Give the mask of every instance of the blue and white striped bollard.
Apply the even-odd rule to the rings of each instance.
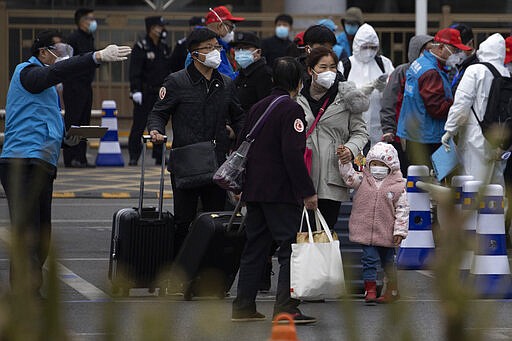
[[[121,150],[118,135],[117,115],[116,102],[112,100],[106,100],[102,102],[102,116],[101,125],[109,128],[105,135],[101,138],[96,159],[96,166],[117,166],[124,167],[124,162]]]

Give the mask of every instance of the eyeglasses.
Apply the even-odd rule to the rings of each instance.
[[[210,52],[214,50],[220,51],[219,52],[223,50],[223,47],[220,45],[208,45],[206,46],[197,48],[193,51],[201,50],[205,50],[209,52]]]

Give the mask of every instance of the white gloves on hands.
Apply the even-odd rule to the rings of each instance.
[[[447,152],[449,152],[451,149],[449,142],[452,137],[453,137],[452,133],[447,131],[442,137],[441,140],[442,144]]]
[[[103,49],[97,52],[98,54],[97,56],[100,62],[113,62],[127,60],[127,56],[131,53],[131,48],[128,46],[124,46],[110,45]]]
[[[81,137],[76,135],[69,135],[67,133],[63,140],[63,142],[66,146],[71,147],[75,146],[79,144],[81,140]]]
[[[373,87],[377,90],[381,92],[383,91],[385,87],[387,82],[388,76],[387,74],[383,74],[373,81]]]
[[[140,92],[136,92],[132,94],[132,98],[133,102],[134,102],[140,105],[142,104],[142,93]]]

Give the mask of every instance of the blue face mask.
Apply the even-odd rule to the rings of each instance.
[[[349,24],[345,24],[344,28],[347,35],[351,35],[351,36],[355,35],[359,27],[358,25]]]
[[[285,26],[276,26],[275,31],[276,36],[281,39],[285,39],[289,37],[289,27]]]
[[[90,33],[94,33],[96,31],[97,27],[97,22],[96,20],[92,20],[89,25],[89,31]]]
[[[237,50],[239,51],[235,51],[235,59],[242,69],[246,68],[254,62],[254,58],[253,51],[247,50]]]

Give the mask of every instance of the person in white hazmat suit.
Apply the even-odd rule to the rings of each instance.
[[[446,149],[449,149],[449,140],[458,134],[457,147],[460,155],[464,173],[468,175],[472,175],[474,179],[489,183],[504,185],[504,178],[503,174],[506,163],[501,157],[502,151],[491,146],[485,138],[475,116],[481,121],[484,116],[493,76],[491,72],[484,64],[474,64],[467,68],[456,91],[453,105],[450,108],[444,128],[446,132],[442,137],[442,142]],[[481,43],[476,55],[480,61],[491,63],[502,76],[510,76],[509,70],[504,66],[505,54],[505,41],[501,34],[495,33]]]
[[[349,57],[351,67],[348,75],[347,80],[355,83],[358,88],[370,97],[370,105],[368,111],[363,113],[363,119],[365,120],[371,146],[381,141],[382,135],[382,130],[380,120],[380,113],[381,107],[380,102],[382,95],[388,76],[394,69],[392,62],[389,58],[382,56],[377,57],[381,59],[384,70],[382,70],[376,59],[380,46],[378,35],[372,26],[368,24],[363,24],[358,30],[354,38],[353,45],[353,55]],[[338,70],[344,75],[344,65],[342,60],[338,65]]]

